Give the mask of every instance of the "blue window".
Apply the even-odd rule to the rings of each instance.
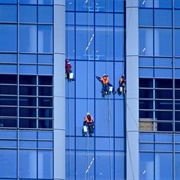
[[[142,66],[147,67],[153,67],[153,58],[139,58],[139,67],[144,67]]]
[[[162,10],[156,9],[154,13],[156,14],[154,14],[155,22],[155,26],[172,26],[172,11],[170,10]]]
[[[52,23],[53,21],[53,11],[52,6],[39,6],[38,9],[38,23]],[[37,2],[40,3],[40,0]]]
[[[96,24],[94,25],[107,26],[113,26],[113,14],[105,13],[96,13],[95,18],[95,19]]]
[[[175,31],[174,39],[175,51],[175,56],[180,56],[180,30],[178,29],[173,30]]]
[[[119,180],[117,179],[121,180],[125,179],[125,156],[124,152],[115,152],[115,179]]]
[[[69,59],[74,59],[75,57],[75,46],[74,48],[75,42],[75,33],[73,25],[71,28],[71,26],[67,26],[66,29],[66,35],[67,33],[66,40],[66,57]],[[78,58],[79,60],[79,57]]]
[[[180,11],[178,10],[174,10],[174,24],[177,28],[178,27],[180,26],[179,18],[180,20]]]
[[[1,171],[0,172],[0,176],[1,180],[3,178],[17,178],[17,151],[15,150],[9,150],[5,149],[7,150],[0,150],[0,158],[1,156],[0,167]]]
[[[20,0],[20,4],[37,4],[37,0]]]
[[[110,150],[113,150],[114,144],[112,137],[111,139],[107,138],[96,138],[96,148],[97,152],[99,150],[108,150],[106,151]]]
[[[29,6],[21,5],[20,8],[20,15],[19,19],[20,17],[20,22],[37,22],[37,7],[35,6]]]
[[[22,64],[34,64],[35,63],[36,65],[37,61],[37,56],[32,54],[20,54],[19,57],[19,62]]]
[[[114,25],[117,26],[122,26],[123,28],[124,24],[124,14],[114,14],[115,18],[114,24],[115,23]]]
[[[76,25],[94,25],[94,14],[92,13],[76,13]],[[75,23],[74,22],[74,14],[70,13],[72,14],[68,14],[71,15],[71,20],[69,16],[68,21],[69,19],[68,24],[71,22],[73,22],[71,24]]]
[[[0,21],[3,22],[16,22],[17,20],[17,6],[15,5],[0,5]]]
[[[17,63],[17,55],[15,54],[0,54],[0,62],[7,63]]]
[[[175,179],[178,179],[180,176],[179,166],[180,164],[180,153],[175,153]]]
[[[168,0],[164,1],[165,0],[158,0],[154,1],[154,7],[159,8],[171,8],[172,6],[172,0]]]
[[[53,27],[49,25],[39,25],[38,28],[38,52],[53,52]]]
[[[174,7],[176,8],[180,8],[180,1],[178,0],[174,0]]]
[[[0,35],[1,33],[0,40],[0,51],[17,51],[17,25],[4,24],[0,24]],[[3,37],[2,35],[3,33]]]
[[[19,168],[20,178],[37,178],[37,154],[36,150],[20,150],[19,153],[19,166],[20,166]]]
[[[142,26],[153,26],[153,10],[151,9],[139,9],[139,25]]]
[[[124,10],[124,0],[115,0],[114,3],[114,11],[117,12],[123,12]]]
[[[7,73],[11,74],[12,73],[17,73],[17,65],[5,65],[1,64],[0,68],[0,72],[6,74]]]
[[[38,66],[38,74],[40,75],[44,74],[45,75],[49,74],[47,75],[52,75],[53,73],[53,66],[44,66],[40,65],[42,66]]]
[[[160,56],[172,56],[172,30],[170,29],[155,29],[154,41],[155,51],[155,55]]]
[[[53,153],[52,151],[42,150],[38,150],[38,178],[41,179],[41,178],[44,179],[52,179],[53,177]]]
[[[106,12],[112,12],[113,10],[113,1],[109,1],[95,0],[95,11],[98,12],[103,12],[101,11]]]
[[[35,25],[20,25],[20,51],[23,52],[37,52],[37,26]]]
[[[38,63],[41,64],[53,64],[53,56],[51,55],[38,55]]]
[[[139,68],[139,76],[142,77],[147,77],[145,78],[149,77],[153,77],[153,69],[151,68]]]
[[[17,0],[1,0],[1,3],[4,4],[17,4]]]
[[[172,64],[173,60],[172,58],[155,58],[154,61],[154,65],[157,67],[165,67],[170,68],[171,67],[172,69],[173,62]]]
[[[164,69],[156,68],[155,71],[155,77],[167,77],[172,78],[173,72],[172,74],[172,69]]]
[[[115,46],[114,44],[115,48],[114,46],[115,55],[115,59],[118,60],[123,60],[124,56],[124,46],[125,48],[124,41],[124,30],[125,29],[121,28],[116,27],[114,32]]]
[[[20,65],[19,68],[19,73],[22,74],[37,74],[37,66],[35,65]]]
[[[51,5],[53,4],[53,0],[38,0],[38,4]]]

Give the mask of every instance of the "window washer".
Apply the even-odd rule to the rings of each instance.
[[[111,92],[114,94],[116,94],[116,91],[114,91],[114,88],[112,84],[110,84],[110,82],[108,81],[110,81],[108,77],[109,76],[105,74],[101,77],[96,76],[97,79],[101,82],[103,87],[102,86],[102,90],[103,94],[109,94]]]
[[[67,58],[66,61],[65,68],[66,72],[66,76],[68,80],[70,80],[74,81],[75,80],[73,76],[73,73],[71,69],[72,69],[72,67],[69,60]]]
[[[119,93],[125,93],[125,87],[126,81],[124,75],[122,75],[119,81]]]
[[[90,138],[94,132],[95,125],[94,124],[93,117],[91,116],[89,112],[86,113],[88,114],[84,117],[83,128],[83,136],[85,136],[88,132],[89,134]]]

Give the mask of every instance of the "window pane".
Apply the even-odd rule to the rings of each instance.
[[[17,97],[9,96],[0,96],[0,105],[16,105],[17,107]]]
[[[52,6],[38,6],[38,23],[52,23],[53,21],[53,17],[52,14],[53,16],[53,11]],[[37,2],[40,3],[40,0]]]
[[[37,66],[35,65],[20,65],[19,68],[19,73],[22,74],[33,74],[31,75],[37,74]]]
[[[17,55],[15,54],[0,54],[0,62],[9,63],[9,62],[13,63],[17,63]]]
[[[39,25],[38,28],[38,52],[53,52],[53,45],[52,41],[53,35],[53,30],[52,26],[48,25],[50,26],[46,25]]]
[[[19,106],[36,106],[36,98],[34,97],[20,97],[19,100]]]
[[[39,95],[42,96],[52,96],[52,87],[39,87],[38,90]]]
[[[22,117],[36,117],[36,109],[34,108],[20,108],[19,111],[19,116]]]
[[[23,52],[37,52],[37,26],[35,25],[20,25],[20,51]]]
[[[11,95],[17,95],[17,86],[5,85],[1,85],[0,92],[0,94],[6,95],[4,94]]]
[[[39,108],[39,117],[52,117],[52,111],[54,110],[47,108]]]
[[[0,116],[17,116],[17,108],[13,107],[0,107]]]
[[[139,9],[139,25],[142,26],[153,26],[153,10],[151,9]]]
[[[17,20],[17,6],[15,5],[0,5],[0,21],[3,22],[16,22]],[[1,0],[0,2],[1,4]]]
[[[11,119],[4,118],[2,119],[0,119],[0,127],[17,127],[17,119],[9,118]]]
[[[36,128],[36,119],[24,119],[20,118],[19,121],[19,128]]]
[[[157,9],[156,11],[156,8],[154,13],[155,22],[155,26],[172,26],[172,11],[170,10],[163,10]]]
[[[53,64],[53,56],[51,55],[38,55],[38,63],[41,64]]]
[[[180,30],[178,29],[173,30],[175,31],[174,39],[175,51],[175,56],[180,56],[180,47],[179,49],[180,45]]]
[[[180,16],[180,11],[178,10],[174,10],[174,24],[176,27],[180,26],[180,20],[179,22]],[[179,0],[179,2],[180,2],[180,1]]]
[[[39,76],[39,85],[52,85],[52,76]]]
[[[4,36],[0,36],[0,51],[17,51],[17,25],[4,24],[0,24],[0,33],[1,35],[4,34],[2,35]]]
[[[27,84],[32,85],[36,85],[36,77],[34,76],[26,76],[20,75],[19,78],[20,84],[26,84],[29,85]]]
[[[53,102],[52,98],[43,98],[39,97],[38,99],[39,101],[38,105],[41,106],[52,107],[53,106]]]
[[[52,122],[52,120],[39,120],[38,124],[39,122],[38,127],[39,128],[52,128],[53,127]]]
[[[19,60],[21,64],[26,64],[37,63],[37,56],[36,55],[26,54],[20,54],[19,56]]]
[[[170,0],[165,0],[167,1],[161,0],[155,0],[154,3],[154,7],[163,8],[171,8],[172,6],[172,1]]]
[[[115,28],[114,37],[115,41],[115,45],[114,49],[115,53],[115,59],[118,60],[123,60],[124,56],[124,29],[122,28]]]

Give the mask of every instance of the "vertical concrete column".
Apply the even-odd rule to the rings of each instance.
[[[127,82],[126,105],[126,151],[127,155],[126,164],[126,172],[127,180],[139,180],[139,109],[139,99],[138,101],[139,96],[139,92],[138,88],[139,86],[138,82],[139,84],[138,78],[139,80],[138,71],[138,0],[126,0],[126,78]]]
[[[65,179],[65,0],[54,0],[54,179],[57,180],[61,180]]]

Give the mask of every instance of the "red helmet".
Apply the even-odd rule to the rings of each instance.
[[[66,59],[66,63],[70,62],[68,61],[70,60]]]

